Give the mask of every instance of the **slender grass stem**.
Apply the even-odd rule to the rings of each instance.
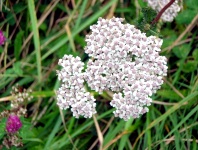
[[[28,0],[28,5],[30,17],[32,30],[33,30],[33,34],[34,44],[36,52],[36,58],[37,66],[38,82],[41,83],[42,77],[41,58],[40,45],[40,41],[38,27],[37,19],[36,14],[34,0]]]

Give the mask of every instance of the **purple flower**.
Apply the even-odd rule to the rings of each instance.
[[[17,115],[13,115],[13,114],[9,116],[6,124],[6,129],[8,133],[14,133],[18,131],[22,126],[22,124],[18,116]]]
[[[2,31],[0,29],[0,45],[3,45],[6,40],[5,36],[4,36]]]

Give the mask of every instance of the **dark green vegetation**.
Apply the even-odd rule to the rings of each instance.
[[[65,54],[70,54],[81,57],[83,61],[87,62],[87,55],[84,54],[83,48],[86,44],[84,40],[85,35],[89,33],[89,26],[95,23],[99,17],[109,18],[113,16],[120,17],[124,17],[129,24],[137,24],[139,16],[142,16],[141,11],[146,5],[142,0],[106,0],[102,2],[99,0],[94,1],[88,0],[70,0],[66,1],[56,0],[52,1],[42,0],[22,0],[18,2],[9,0],[4,0],[0,7],[2,11],[0,14],[1,20],[0,25],[0,29],[6,33],[7,43],[0,48],[0,112],[5,109],[9,109],[9,99],[11,87],[17,83],[23,87],[32,89],[34,98],[27,106],[28,113],[26,118],[22,118],[23,126],[19,134],[23,139],[24,146],[17,149],[40,150],[68,150],[73,149],[86,150],[93,146],[93,149],[99,149],[99,144],[94,142],[98,140],[98,137],[93,119],[76,119],[72,117],[72,113],[68,110],[61,112],[56,104],[55,90],[60,86],[56,74],[56,70],[60,69],[57,65],[58,60]],[[164,83],[162,87],[153,97],[153,103],[149,108],[149,112],[138,119],[132,119],[127,122],[117,118],[114,118],[112,113],[113,109],[109,104],[111,97],[105,93],[101,95],[97,93],[93,93],[97,99],[97,120],[104,137],[103,142],[103,149],[154,149],[198,149],[198,77],[198,0],[184,0],[183,9],[172,23],[165,23],[159,22],[157,25],[160,30],[160,37],[164,39],[161,54],[168,58],[168,76],[164,79]],[[0,142],[3,139],[5,120],[0,123]]]

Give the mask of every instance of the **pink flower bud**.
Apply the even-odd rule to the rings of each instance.
[[[3,45],[6,40],[5,36],[4,36],[2,31],[0,29],[0,45]]]
[[[6,124],[6,129],[8,133],[14,133],[18,131],[22,126],[22,124],[19,117],[17,115],[13,115],[13,114],[9,116]]]

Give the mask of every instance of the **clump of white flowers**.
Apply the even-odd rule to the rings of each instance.
[[[176,17],[178,13],[181,9],[178,3],[178,0],[174,0],[176,1],[169,7],[164,11],[161,17],[161,19],[165,22],[172,22],[175,17]],[[160,12],[164,6],[165,6],[171,1],[169,0],[144,0],[148,2],[148,4],[150,7],[158,12]]]
[[[58,89],[57,94],[57,101],[58,106],[62,109],[66,109],[70,107],[73,114],[78,119],[80,114],[86,118],[88,118],[92,117],[92,115],[96,113],[95,109],[96,105],[94,97],[89,94],[91,93],[86,92],[84,88],[84,74],[82,71],[84,67],[84,63],[80,61],[80,56],[75,58],[71,55],[64,55],[64,57],[63,58],[59,60],[58,64],[64,67],[60,70],[62,71],[57,71],[59,81],[60,80],[62,80],[62,84],[60,88]]]
[[[142,114],[148,112],[148,106],[151,105],[152,99],[149,97],[159,89],[163,82],[162,77],[167,75],[167,61],[165,57],[159,55],[161,44],[162,46],[162,40],[154,36],[147,37],[146,34],[137,29],[133,25],[127,24],[123,24],[124,19],[114,17],[110,20],[99,18],[99,19],[96,25],[92,25],[90,28],[92,32],[86,38],[87,45],[85,48],[85,52],[91,57],[87,64],[87,68],[82,74],[83,64],[80,59],[65,55],[63,59],[60,59],[59,64],[64,68],[60,71],[58,71],[58,77],[63,83],[61,87],[58,91],[58,105],[62,108],[67,108],[70,106],[77,105],[82,99],[83,94],[85,95],[83,85],[84,79],[92,89],[100,93],[106,90],[110,90],[114,92],[113,99],[109,104],[117,109],[114,112],[115,116],[128,120],[130,117],[137,118]],[[89,97],[89,100],[84,99],[83,103],[90,104],[89,117],[95,113],[95,99]],[[72,109],[75,117],[77,113],[83,115],[86,114],[84,109],[80,110],[84,107],[75,107],[78,112],[74,112]],[[80,93],[80,100],[76,100],[76,96],[79,91]]]

